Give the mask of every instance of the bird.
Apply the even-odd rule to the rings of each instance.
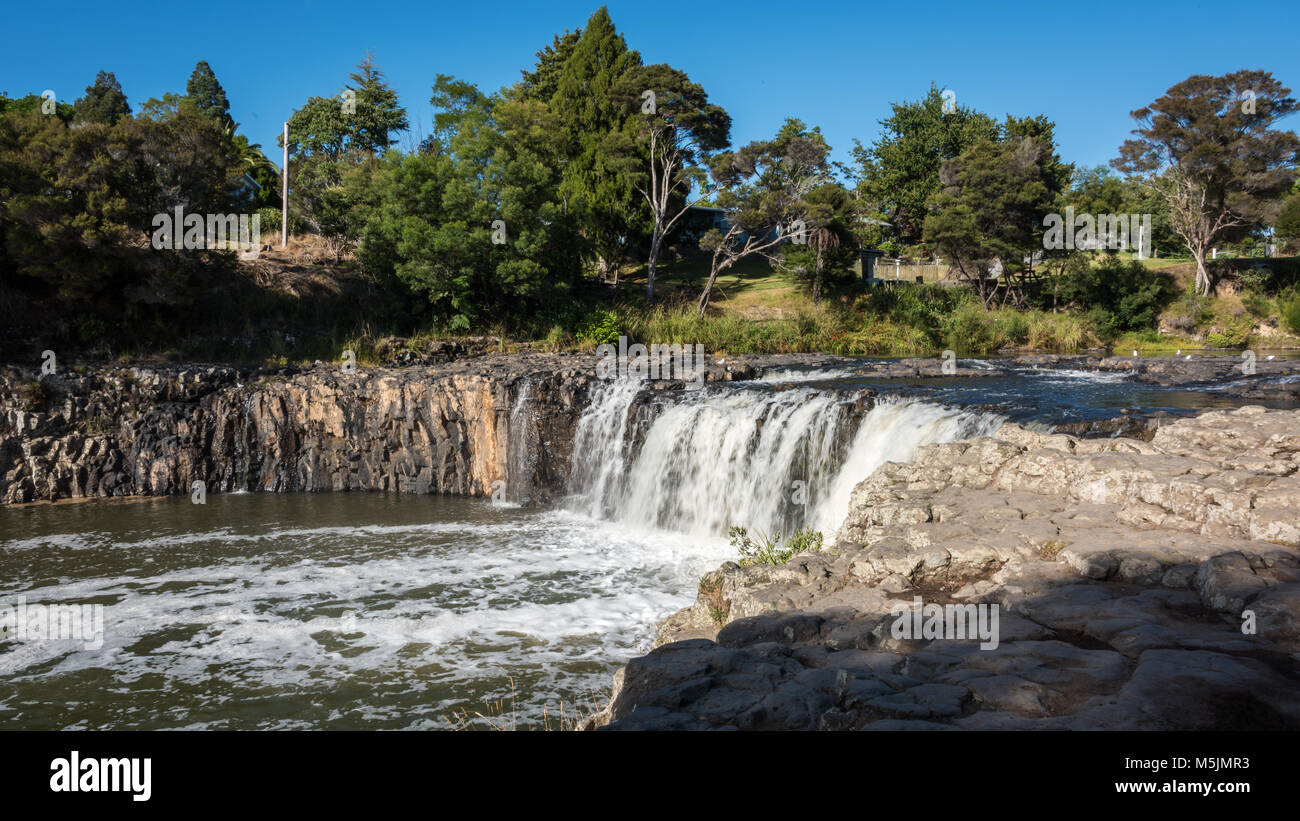
[[[1275,355],[1270,355],[1266,357],[1266,361],[1271,361],[1275,359]]]
[[[1134,349],[1132,354],[1134,358],[1138,356],[1138,350],[1136,349]]]
[[[1191,356],[1190,354],[1185,357],[1185,360],[1189,360],[1188,361],[1192,359],[1192,354]]]
[[[1179,348],[1176,352],[1175,356],[1181,356],[1181,348]]]

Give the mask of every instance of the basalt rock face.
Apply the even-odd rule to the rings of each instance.
[[[209,492],[376,490],[467,495],[501,493],[506,500],[541,504],[566,491],[575,429],[598,377],[598,357],[592,354],[527,354],[472,356],[458,343],[446,343],[424,358],[437,364],[394,368],[357,367],[346,374],[338,364],[273,370],[210,366],[67,368],[43,376],[28,368],[0,368],[0,504],[108,496],[190,493],[194,481],[204,481]],[[830,357],[768,356],[706,359],[704,382],[754,379],[765,368],[831,361]],[[681,378],[647,381],[643,401],[649,403],[656,392],[682,390],[688,386]]]
[[[291,491],[378,490],[479,495],[503,488],[506,498],[537,500],[563,486],[570,456],[572,434],[592,378],[588,363],[545,357],[523,362],[499,358],[434,369],[359,369],[345,374],[337,365],[269,373],[227,368],[130,368],[46,376],[38,383],[11,370],[0,379],[0,501],[11,503],[81,497],[189,493],[195,480],[205,481],[208,492],[244,490]],[[536,451],[526,461],[518,458],[521,447]],[[527,475],[510,475],[523,464]]]
[[[848,516],[832,545],[776,566],[727,564],[702,578],[696,603],[662,622],[656,648],[616,674],[612,703],[587,726],[620,729],[1300,729],[1300,412],[1245,407],[1162,424],[1149,439],[1082,439],[1005,425],[994,436],[923,447],[909,463],[886,463],[855,488]],[[901,632],[898,625],[930,607],[998,606],[997,646],[978,638]]]

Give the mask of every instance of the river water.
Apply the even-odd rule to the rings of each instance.
[[[1121,408],[1165,409],[1175,414],[1242,403],[1200,390],[1151,388],[1117,374],[1021,371],[986,379],[862,380],[850,369],[781,372],[763,380],[658,396],[651,413],[629,424],[638,385],[616,383],[600,388],[579,424],[569,498],[542,511],[479,499],[391,494],[210,494],[204,505],[179,497],[41,504],[0,509],[0,604],[103,604],[103,642],[0,640],[0,727],[15,729],[319,728],[340,729],[429,729],[462,726],[553,727],[607,698],[610,676],[625,660],[648,650],[657,621],[692,601],[699,577],[734,555],[724,535],[731,524],[775,534],[813,525],[830,537],[844,517],[852,487],[884,461],[909,459],[921,445],[993,432],[1008,419],[1033,425],[1112,416]],[[864,411],[867,388],[891,394]],[[527,413],[526,394],[512,413]]]

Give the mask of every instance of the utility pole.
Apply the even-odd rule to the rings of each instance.
[[[284,122],[283,141],[284,142],[282,173],[282,232],[281,249],[287,248],[287,234],[288,190],[289,136],[288,123]]]

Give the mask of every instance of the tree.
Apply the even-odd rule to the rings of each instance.
[[[199,61],[188,79],[186,87],[186,96],[199,112],[207,116],[220,120],[224,126],[233,123],[229,113],[229,102],[225,92],[207,61]]]
[[[291,164],[292,184],[297,200],[310,219],[325,235],[337,255],[354,243],[362,234],[362,209],[349,204],[345,191],[365,190],[365,185],[355,179],[344,181],[353,167],[379,168],[372,160],[393,145],[394,134],[408,128],[407,113],[368,53],[350,76],[351,81],[336,98],[312,97],[291,115],[289,122],[290,153],[297,156]]]
[[[731,118],[720,106],[710,104],[702,87],[690,81],[686,74],[665,64],[634,68],[619,83],[614,95],[627,105],[637,107],[640,112],[630,117],[628,125],[633,143],[648,153],[648,171],[633,172],[633,185],[647,203],[653,222],[647,265],[647,299],[653,302],[656,264],[664,239],[687,212],[707,195],[705,163],[711,153],[726,147],[729,142]],[[698,192],[694,198],[689,198],[693,188]]]
[[[811,190],[803,201],[808,212],[805,221],[816,226],[805,231],[806,243],[789,243],[782,246],[780,257],[782,270],[805,283],[811,292],[814,304],[820,303],[824,287],[836,281],[840,284],[852,280],[854,273],[852,265],[857,255],[857,241],[852,229],[856,212],[851,196],[839,183],[829,182]]]
[[[150,213],[165,213],[178,206],[192,213],[228,213],[234,203],[233,195],[240,186],[244,170],[235,157],[227,129],[219,119],[203,113],[185,97],[166,95],[163,101],[151,100],[142,107],[142,116],[130,122],[129,132],[137,141],[142,167],[138,174],[148,182],[145,198]]]
[[[560,191],[566,210],[578,217],[588,249],[584,255],[593,258],[602,272],[619,263],[634,235],[644,231],[648,217],[629,176],[627,164],[608,139],[610,133],[622,130],[630,113],[611,91],[629,71],[641,65],[640,53],[628,48],[622,35],[617,32],[604,6],[591,16],[556,77],[556,91],[548,103],[550,111],[557,116],[566,144],[561,162],[562,176]]]
[[[958,275],[975,289],[987,309],[996,297],[1000,278],[1009,283],[1002,298],[1024,300],[1024,283],[1032,271],[1036,255],[1043,250],[1042,218],[1051,211],[1062,173],[1049,140],[1051,132],[1033,127],[1039,136],[1021,136],[1027,129],[1011,127],[1006,140],[982,140],[941,168],[941,179],[946,187],[931,199],[932,213],[925,218],[924,241],[950,260]],[[1018,278],[1021,288],[1011,287]]]
[[[1292,241],[1300,239],[1300,193],[1292,193],[1284,202],[1274,226],[1277,235],[1285,240]]]
[[[45,98],[33,93],[17,98],[9,98],[6,93],[0,92],[0,116],[11,114],[26,116],[36,114],[44,116]],[[71,121],[74,109],[71,104],[57,100],[51,113],[66,123]]]
[[[806,199],[810,192],[830,179],[829,147],[817,128],[809,129],[799,120],[788,118],[773,140],[753,142],[734,152],[721,152],[711,159],[711,176],[715,187],[717,205],[725,211],[725,231],[713,228],[701,242],[701,247],[712,251],[710,275],[698,301],[698,311],[701,316],[706,312],[718,275],[742,259],[755,254],[761,255],[775,262],[780,245],[792,240],[800,242],[806,239],[806,232],[821,227],[812,217]]]
[[[344,89],[355,92],[355,110],[349,116],[349,139],[352,146],[372,156],[383,152],[393,145],[396,134],[406,130],[409,124],[406,111],[400,104],[397,94],[385,81],[383,72],[375,65],[372,54],[367,53],[350,76],[352,84]]]
[[[537,63],[533,71],[520,70],[523,76],[514,93],[539,101],[549,103],[558,90],[560,73],[565,63],[572,54],[582,34],[582,29],[572,32],[566,30],[563,35],[558,34],[554,35],[553,42],[536,53]]]
[[[441,74],[432,97],[443,136],[415,156],[386,155],[375,179],[377,194],[372,214],[363,231],[359,255],[369,271],[390,272],[413,291],[425,297],[439,321],[449,330],[463,331],[506,314],[518,316],[565,299],[579,271],[574,218],[565,212],[557,194],[564,143],[559,121],[541,101],[510,95],[484,95],[472,86]]]
[[[932,85],[921,101],[891,104],[893,114],[881,122],[884,135],[868,149],[857,143],[852,151],[859,179],[859,196],[875,205],[874,211],[890,222],[902,246],[915,245],[921,241],[928,200],[942,188],[939,173],[942,164],[959,156],[977,141],[997,139],[997,123],[986,115],[964,106],[951,106],[945,111],[945,101],[938,88]]]
[[[1125,142],[1112,166],[1128,174],[1139,175],[1167,204],[1171,226],[1196,260],[1196,290],[1206,296],[1216,285],[1205,263],[1206,254],[1216,240],[1256,227],[1267,218],[1264,206],[1292,185],[1300,141],[1293,132],[1272,129],[1272,125],[1298,108],[1289,91],[1267,72],[1246,70],[1221,76],[1195,75],[1177,84],[1150,105],[1132,112],[1140,127],[1132,130],[1136,137]]]
[[[113,73],[100,70],[92,86],[87,86],[85,95],[74,102],[74,120],[91,123],[115,124],[118,120],[131,115],[131,109],[118,81]]]

